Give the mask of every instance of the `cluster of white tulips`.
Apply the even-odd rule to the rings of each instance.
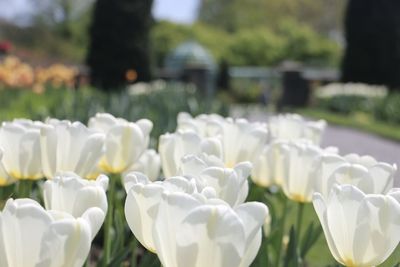
[[[152,121],[143,119],[133,123],[107,114],[98,114],[90,119],[87,127],[82,123],[49,119],[44,122],[17,120],[3,123],[0,129],[0,186],[14,185],[20,196],[30,196],[24,180],[37,180],[43,193],[43,206],[31,198],[8,199],[0,215],[0,266],[81,266],[87,261],[92,241],[104,223],[103,266],[109,264],[113,223],[113,209],[119,176],[126,192],[125,217],[131,231],[144,248],[157,255],[163,267],[248,267],[255,259],[261,246],[263,238],[262,232],[270,227],[271,216],[266,205],[260,202],[246,202],[250,190],[249,176],[255,185],[264,188],[281,188],[287,199],[303,204],[312,202],[321,223],[331,253],[338,262],[346,266],[377,266],[388,258],[400,241],[400,189],[393,188],[396,166],[378,162],[372,157],[353,154],[341,156],[335,147],[321,148],[319,144],[326,125],[325,121],[311,122],[295,114],[272,116],[268,123],[250,122],[244,119],[225,118],[215,114],[193,117],[185,112],[178,115],[176,132],[160,135],[157,152],[149,148]],[[43,177],[48,178],[44,183],[39,180]],[[280,252],[276,262],[279,267]]]

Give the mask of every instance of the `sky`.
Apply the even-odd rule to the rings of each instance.
[[[153,9],[153,14],[156,19],[161,19],[170,20],[179,23],[189,24],[193,22],[196,18],[196,11],[199,4],[201,0],[154,0]],[[18,17],[22,24],[24,23],[24,14],[31,13],[34,7],[30,4],[30,0],[0,0],[0,18],[12,20]]]

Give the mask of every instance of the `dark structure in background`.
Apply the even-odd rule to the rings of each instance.
[[[149,81],[151,78],[149,33],[152,22],[151,11],[153,0],[97,0],[95,5],[92,24],[90,28],[90,43],[87,58],[87,63],[90,68],[91,83],[95,86],[106,90],[110,90],[123,87],[126,83],[131,83],[135,81]]]
[[[180,81],[193,84],[198,88],[200,93],[207,97],[211,97],[215,91],[215,84],[217,68],[213,57],[205,48],[195,41],[187,41],[181,44],[168,54],[165,60],[164,68],[159,71],[158,77],[162,79]]]
[[[361,82],[371,84],[376,84],[385,85],[392,89],[400,90],[400,0],[349,0],[347,10],[345,21],[345,26],[347,45],[342,67],[342,80],[345,82]]]

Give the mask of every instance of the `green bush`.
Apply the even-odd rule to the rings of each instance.
[[[179,25],[168,22],[158,22],[153,28],[151,36],[152,40],[153,58],[158,67],[163,66],[164,59],[169,53],[181,43],[188,40],[194,40],[198,42],[211,52],[217,62],[223,59],[233,66],[247,66],[251,65],[262,66],[273,66],[287,59],[295,60],[316,65],[337,65],[340,58],[340,48],[336,43],[329,39],[318,33],[308,26],[291,20],[282,20],[277,30],[264,26],[260,27],[243,29],[236,32],[227,32],[217,28],[205,24],[197,23],[191,26]]]
[[[378,120],[380,120],[395,124],[400,124],[400,93],[392,93],[378,103],[376,107],[374,112],[375,116]]]
[[[250,65],[255,66],[276,65],[285,56],[282,49],[285,43],[284,39],[267,29],[263,28],[248,30],[243,30],[234,35],[228,48],[226,57],[232,65]]]
[[[317,107],[326,110],[342,114],[348,114],[359,111],[364,112],[372,112],[377,104],[378,100],[377,99],[360,96],[352,95],[339,95],[328,98],[319,99],[318,102]]]

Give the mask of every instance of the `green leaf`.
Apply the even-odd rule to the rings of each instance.
[[[314,244],[316,243],[320,236],[322,232],[322,227],[319,225],[314,226],[314,224],[312,221],[307,228],[306,234],[303,239],[301,245],[301,254],[300,252],[301,258],[303,258],[304,259],[307,254]]]
[[[290,230],[290,240],[287,248],[285,257],[284,262],[284,267],[299,267],[299,260],[297,248],[296,232],[295,231],[294,226],[292,226]]]

